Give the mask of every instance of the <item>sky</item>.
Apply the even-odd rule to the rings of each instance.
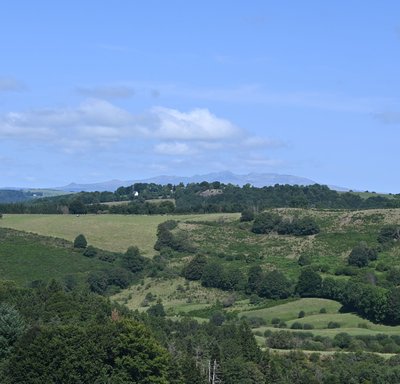
[[[72,182],[89,183],[113,179],[130,180],[163,175],[187,176],[228,170],[240,174],[256,172],[288,174],[310,178],[320,183],[371,191],[399,193],[400,127],[400,2],[396,0],[279,1],[209,0],[196,1],[66,0],[15,0],[0,2],[0,187],[56,187]]]

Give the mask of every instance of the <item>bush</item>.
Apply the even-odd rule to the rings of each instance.
[[[279,331],[271,334],[268,338],[266,342],[267,344],[270,348],[283,349],[291,349],[295,347],[296,346],[296,342],[294,337],[291,332],[287,331]]]
[[[267,234],[275,230],[279,224],[281,220],[280,216],[274,213],[266,212],[264,212],[256,216],[252,227],[252,232],[256,233],[257,234]]]
[[[327,328],[331,329],[340,328],[341,326],[341,324],[337,322],[331,321],[330,321],[327,326]]]
[[[303,318],[305,315],[305,313],[302,309],[298,314],[298,318]]]
[[[303,266],[310,265],[312,263],[312,259],[310,255],[306,254],[301,254],[298,260],[298,264],[301,266]]]
[[[294,322],[291,326],[291,329],[303,329],[303,325],[302,324],[298,322]]]
[[[142,255],[141,257],[138,247],[134,246],[130,246],[127,250],[123,256],[121,262],[123,267],[134,273],[142,271],[144,268],[146,260]]]
[[[165,317],[166,315],[163,305],[161,303],[157,303],[149,308],[147,311],[147,312],[150,316],[159,317]]]
[[[191,280],[200,280],[203,274],[204,269],[207,263],[207,260],[205,256],[201,255],[196,255],[189,263],[184,269],[183,274],[186,279]]]
[[[97,254],[97,250],[92,246],[90,245],[84,250],[83,255],[90,258],[91,258],[95,257]]]
[[[242,211],[240,219],[241,222],[248,222],[253,221],[255,216],[253,211],[249,209]]]
[[[377,256],[376,251],[368,247],[366,243],[362,242],[356,246],[354,247],[348,257],[348,263],[349,265],[356,266],[360,268],[365,267],[367,266],[370,260],[376,260]]]
[[[308,323],[304,323],[303,325],[303,329],[306,330],[310,330],[314,329],[314,325]]]
[[[78,248],[82,249],[86,248],[87,244],[87,241],[84,235],[82,234],[80,234],[75,238],[74,243],[74,248]]]
[[[319,313],[323,314],[327,313],[327,312],[326,308],[321,308],[319,312]]]

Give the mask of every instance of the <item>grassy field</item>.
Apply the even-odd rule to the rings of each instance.
[[[83,233],[87,239],[88,243],[102,249],[120,252],[124,252],[130,246],[135,245],[139,247],[145,255],[150,256],[154,255],[153,247],[156,240],[156,231],[159,224],[167,220],[217,220],[222,217],[229,218],[238,218],[240,214],[217,214],[195,215],[153,215],[149,216],[143,215],[81,215],[78,217],[74,215],[13,215],[5,214],[0,221],[0,227],[17,229],[18,230],[36,233],[41,235],[58,237],[72,241],[78,234]]]
[[[292,302],[279,305],[269,308],[241,312],[239,316],[254,317],[259,317],[266,321],[267,325],[259,328],[255,328],[254,332],[262,333],[266,330],[278,331],[271,324],[272,319],[282,319],[287,325],[286,329],[290,330],[291,325],[295,322],[303,324],[311,324],[315,328],[311,330],[292,330],[298,332],[310,332],[315,335],[333,337],[338,333],[345,332],[353,336],[358,335],[374,335],[382,333],[390,335],[400,335],[400,326],[387,326],[379,324],[375,324],[352,313],[340,313],[339,310],[341,306],[338,302],[331,300],[312,298],[304,298]],[[329,322],[336,322],[340,324],[340,328],[328,328]],[[300,311],[305,311],[305,316],[301,318],[297,318]],[[322,308],[326,309],[326,313],[319,313]]]
[[[296,279],[300,270],[297,262],[300,256],[309,256],[312,263],[324,266],[324,271],[333,274],[337,268],[346,265],[346,261],[351,249],[361,241],[365,241],[370,247],[378,246],[377,237],[380,229],[384,224],[400,223],[400,209],[354,211],[326,210],[285,209],[275,209],[284,217],[290,217],[306,215],[313,216],[321,228],[321,232],[317,235],[304,237],[286,236],[281,236],[274,234],[262,235],[251,233],[251,223],[228,222],[219,226],[212,226],[199,222],[180,226],[183,230],[187,231],[192,242],[200,249],[211,257],[215,257],[224,262],[244,268],[250,263],[259,263],[265,269],[277,268],[285,272],[288,277]],[[395,247],[380,254],[380,261],[400,260],[400,247]]]
[[[13,280],[23,285],[35,280],[47,280],[53,278],[62,280],[67,275],[74,275],[78,281],[83,281],[90,271],[110,268],[110,264],[96,259],[91,259],[84,256],[79,252],[73,249],[71,244],[58,240],[21,232],[11,231],[0,229],[0,279],[9,280]]]
[[[161,300],[168,314],[171,316],[182,314],[195,310],[203,309],[214,305],[217,300],[222,300],[230,295],[229,293],[221,291],[217,289],[204,288],[197,282],[189,282],[183,278],[179,277],[172,279],[154,279],[148,278],[143,280],[142,284],[133,286],[113,296],[112,299],[121,304],[126,305],[129,309],[143,311],[149,308],[142,305],[143,301],[150,292],[153,296],[155,301],[148,304],[155,304],[157,300]]]

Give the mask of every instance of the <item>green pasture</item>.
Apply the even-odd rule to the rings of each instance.
[[[374,335],[379,334],[396,335],[400,334],[400,326],[388,326],[379,324],[375,324],[352,313],[340,313],[339,311],[341,304],[332,300],[313,298],[302,298],[302,299],[268,308],[245,311],[240,313],[240,317],[246,316],[248,318],[256,317],[261,318],[266,321],[267,325],[262,327],[256,328],[253,331],[263,332],[267,330],[276,331],[281,329],[271,326],[272,319],[279,319],[285,322],[287,326],[285,330],[296,332],[310,332],[316,335],[332,337],[341,332],[346,332],[353,336],[358,335]],[[307,330],[290,329],[291,325],[295,322],[312,325],[315,329]],[[328,328],[329,322],[335,322],[341,326],[337,328]],[[305,311],[305,316],[301,318],[297,317],[300,311]],[[326,309],[326,313],[319,313],[322,308]]]
[[[119,303],[126,305],[129,309],[143,311],[148,309],[148,306],[143,306],[143,302],[150,292],[153,297],[155,299],[147,304],[152,305],[160,300],[169,315],[177,315],[186,313],[191,311],[204,309],[213,305],[218,300],[222,300],[230,294],[217,289],[202,287],[199,282],[187,282],[184,278],[178,277],[171,279],[161,279],[147,278],[143,280],[141,284],[132,286],[113,296],[111,299]]]
[[[66,239],[72,242],[79,233],[84,234],[89,244],[102,249],[119,252],[124,252],[130,246],[134,245],[138,246],[145,255],[151,256],[155,253],[153,247],[155,243],[157,227],[160,223],[169,220],[179,220],[183,221],[192,220],[202,220],[206,221],[217,220],[221,218],[234,219],[239,217],[239,214],[171,215],[78,215],[59,215],[25,214],[5,214],[0,221],[0,227],[11,228],[22,231],[31,232],[46,236],[52,236]]]
[[[5,280],[12,280],[23,285],[36,280],[43,280],[47,281],[52,278],[61,280],[67,275],[74,275],[78,281],[83,281],[90,271],[110,268],[111,264],[95,259],[91,259],[84,256],[80,252],[73,249],[72,244],[68,245],[54,239],[42,238],[36,235],[20,232],[14,232],[10,233],[0,229],[0,279]]]

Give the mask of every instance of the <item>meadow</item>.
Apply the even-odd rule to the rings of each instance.
[[[319,234],[305,237],[283,236],[275,234],[258,235],[251,232],[251,223],[240,223],[238,214],[151,215],[4,215],[0,222],[0,228],[12,228],[22,232],[13,238],[3,239],[0,249],[0,277],[23,283],[47,277],[62,278],[67,274],[72,274],[83,280],[89,271],[107,268],[107,264],[97,259],[88,259],[72,249],[70,242],[82,232],[90,244],[102,249],[123,253],[130,245],[137,245],[145,256],[152,257],[158,253],[153,248],[156,241],[157,226],[167,220],[176,220],[180,222],[174,233],[183,232],[197,251],[225,265],[234,265],[246,272],[250,265],[258,264],[265,270],[278,268],[294,282],[301,269],[298,263],[299,256],[306,256],[323,268],[323,275],[345,280],[349,276],[337,276],[333,273],[339,267],[346,265],[346,259],[351,249],[362,240],[372,247],[377,246],[377,235],[382,225],[400,222],[400,209],[357,211],[286,209],[276,210],[286,217],[310,215],[315,218],[322,230]],[[143,278],[140,282],[112,296],[112,300],[124,305],[133,310],[145,311],[158,301],[162,302],[168,316],[172,318],[190,315],[201,321],[206,321],[214,311],[219,310],[238,318],[261,319],[265,323],[252,329],[261,345],[265,344],[264,331],[277,331],[272,321],[278,319],[286,323],[284,330],[300,332],[311,332],[316,336],[326,336],[332,338],[339,333],[345,332],[352,336],[385,334],[390,335],[400,335],[400,326],[394,327],[375,324],[352,313],[340,313],[341,304],[336,301],[316,298],[289,299],[285,301],[264,300],[257,304],[250,304],[249,298],[243,294],[203,287],[200,282],[188,281],[178,275],[190,258],[190,254],[175,252],[169,263],[170,271],[174,271],[171,276]],[[400,261],[400,247],[394,247],[380,253],[378,261],[370,262],[373,269],[377,262],[391,263]],[[294,322],[312,325],[312,330],[294,330],[290,328]],[[222,303],[234,295],[234,303],[225,307]],[[338,322],[339,328],[328,328],[330,322]],[[299,311],[304,311],[304,317],[299,318]],[[33,233],[51,237],[36,237]]]
[[[79,234],[84,234],[89,244],[102,249],[118,252],[124,252],[128,247],[133,245],[138,246],[145,256],[152,257],[155,253],[153,248],[156,238],[157,226],[161,223],[167,220],[178,220],[182,221],[195,220],[202,220],[215,221],[221,218],[235,219],[239,217],[239,214],[217,214],[195,215],[153,215],[149,216],[143,215],[55,215],[33,214],[5,214],[0,221],[0,227],[16,229],[17,230],[35,233],[41,235],[62,238],[72,241]]]
[[[84,257],[81,252],[73,249],[72,243],[58,239],[39,236],[32,234],[10,230],[0,228],[0,279],[7,280],[12,280],[19,284],[24,285],[36,280],[48,280],[52,278],[62,280],[68,275],[72,275],[79,282],[83,282],[90,271],[109,269],[111,264],[100,260]]]

